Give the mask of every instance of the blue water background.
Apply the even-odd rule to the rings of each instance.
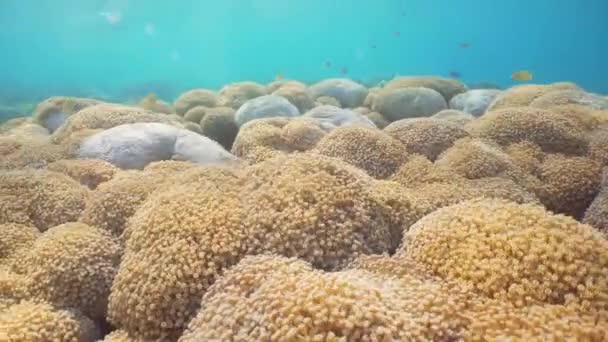
[[[527,69],[534,73],[534,83],[573,81],[590,91],[608,94],[608,0],[348,0],[183,0],[165,1],[143,0],[1,0],[0,8],[0,102],[21,101],[53,95],[89,96],[125,100],[153,91],[170,101],[183,90],[194,87],[218,89],[227,83],[246,80],[268,83],[279,73],[285,77],[312,82],[325,78],[344,76],[367,83],[402,75],[447,75],[458,71],[465,83],[492,82],[504,87],[514,85],[509,76],[516,70]],[[120,24],[112,25],[99,13],[119,10],[122,16]],[[146,34],[146,24],[154,25],[154,34]],[[342,75],[340,68],[348,68],[348,74]],[[459,47],[463,43],[471,44],[469,48]],[[329,60],[331,68],[324,66]]]

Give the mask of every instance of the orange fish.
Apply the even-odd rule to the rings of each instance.
[[[533,79],[533,77],[532,73],[526,70],[522,70],[516,72],[511,75],[511,79],[518,81],[529,81]]]

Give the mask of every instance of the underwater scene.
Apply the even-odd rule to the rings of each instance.
[[[449,1],[445,0],[175,0],[1,0],[0,9],[0,342],[308,341],[608,341],[608,0]]]

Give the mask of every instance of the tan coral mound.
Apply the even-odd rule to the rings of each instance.
[[[366,113],[361,113],[363,114],[375,124],[379,129],[383,129],[391,123],[381,114],[377,112],[374,112],[370,111]]]
[[[414,188],[417,186],[427,184],[448,182],[463,181],[463,177],[455,172],[447,168],[439,168],[431,161],[427,157],[417,154],[410,157],[407,162],[402,165],[390,178],[390,179],[410,188]]]
[[[0,313],[12,305],[16,304],[25,298],[25,294],[23,288],[24,277],[9,270],[8,267],[0,265]],[[1,330],[0,335],[1,337]]]
[[[531,173],[535,173],[544,158],[545,154],[539,146],[534,143],[527,141],[524,141],[512,144],[506,147],[505,151],[510,157],[513,162],[525,172]]]
[[[87,107],[103,103],[104,102],[88,98],[82,98],[58,96],[54,97],[51,97],[39,103],[35,109],[32,116],[35,123],[37,123],[46,128],[47,128],[51,133],[61,126],[68,117],[81,110]]]
[[[263,156],[269,157],[278,155],[282,153],[289,153],[297,151],[305,151],[313,148],[327,132],[318,121],[312,119],[304,118],[288,119],[290,118],[267,118],[263,119],[252,120],[241,127],[232,146],[231,152],[236,156],[252,162],[258,162],[267,159]],[[279,153],[273,153],[274,150]]]
[[[239,131],[239,128],[235,120],[235,110],[229,107],[216,107],[207,111],[205,116],[201,119],[200,123],[202,134],[220,143],[226,150],[230,150]]]
[[[577,305],[584,310],[608,310],[608,272],[608,240],[590,226],[584,225],[568,217],[549,213],[543,207],[532,204],[517,204],[505,200],[491,199],[477,199],[441,209],[421,219],[405,235],[403,244],[397,255],[419,262],[437,275],[450,280],[456,280],[470,286],[478,292],[488,297],[507,301],[517,306],[543,303]]]
[[[224,189],[220,190],[209,181],[197,181],[173,186],[151,195],[133,217],[126,231],[126,249],[112,288],[108,310],[108,318],[113,325],[128,332],[134,338],[175,340],[198,310],[201,296],[223,270],[237,262],[244,253],[246,232],[243,225],[244,217],[237,193]]]
[[[602,175],[602,171],[600,163],[585,157],[570,157],[558,154],[550,154],[545,157],[543,162],[537,171],[537,175],[543,184],[542,189],[539,193],[540,200],[548,209],[557,213],[563,213],[578,218],[582,217],[586,208],[590,205],[599,190]]]
[[[0,169],[41,168],[57,160],[66,158],[67,154],[66,149],[61,146],[52,144],[47,138],[43,138],[32,136],[23,135],[17,136],[0,136]]]
[[[510,88],[498,95],[488,108],[488,111],[512,107],[528,106],[536,99],[543,95],[556,90],[579,89],[574,83],[553,83],[555,84],[544,85],[532,84],[520,85]]]
[[[211,108],[207,107],[198,105],[197,106],[190,108],[184,115],[184,119],[191,122],[196,123],[200,123],[201,119],[207,114],[207,111]]]
[[[561,305],[535,305],[523,307],[513,307],[505,303],[493,301],[488,305],[481,305],[469,315],[471,321],[463,335],[464,340],[477,341],[500,341],[504,340],[529,341],[538,340],[542,335],[542,340],[549,341],[605,341],[608,337],[608,321],[595,314],[584,313],[569,307]]]
[[[462,127],[476,118],[473,115],[462,111],[451,109],[446,109],[435,114],[430,118],[445,120],[455,123]]]
[[[115,330],[109,334],[104,337],[103,342],[138,342],[138,340],[132,338],[126,331],[122,330]]]
[[[79,223],[67,223],[48,230],[35,240],[30,249],[19,251],[19,257],[11,266],[11,270],[24,276],[24,292],[31,300],[47,302],[59,308],[74,308],[94,319],[101,319],[105,317],[107,302],[111,286],[120,258],[121,251],[118,242],[108,234],[98,229]]]
[[[9,223],[5,224],[0,224],[0,264],[4,263],[13,256],[21,249],[29,249],[34,243],[36,239],[40,236],[40,232],[37,228],[25,225],[13,223]]]
[[[312,263],[315,267],[331,270],[340,269],[358,255],[388,252],[392,246],[390,224],[382,205],[371,195],[373,179],[360,170],[336,159],[314,154],[295,153],[291,155],[278,157],[250,166],[244,173],[246,195],[243,199],[246,209],[245,224],[248,229],[248,245],[250,254],[269,252],[289,257],[295,256]]]
[[[588,224],[606,234],[608,238],[608,192],[604,185],[585,212],[583,219],[583,223]],[[607,177],[604,175],[604,179]]]
[[[473,122],[470,128],[474,136],[495,141],[501,145],[508,145],[524,141],[529,141],[537,144],[544,151],[550,153],[560,153],[581,155],[586,153],[588,145],[587,138],[584,131],[579,128],[576,122],[560,114],[547,110],[528,107],[519,107],[515,108],[509,108],[487,112],[481,117]]]
[[[68,142],[72,135],[84,130],[103,129],[108,129],[119,125],[143,122],[165,123],[180,126],[179,122],[169,115],[157,113],[141,108],[114,104],[100,104],[88,107],[76,113],[68,118],[64,125],[54,132],[52,136],[53,142],[58,143],[63,143]]]
[[[222,88],[219,93],[218,105],[230,107],[236,110],[247,101],[267,94],[265,86],[252,82],[238,82],[236,83],[230,84]]]
[[[99,331],[89,319],[77,313],[66,310],[60,310],[53,308],[50,304],[40,303],[23,302],[11,306],[4,311],[0,311],[0,341],[27,341],[36,342],[40,341],[93,342],[101,337]]]
[[[588,154],[590,158],[599,162],[604,166],[608,166],[608,129],[600,129],[594,132],[590,136],[590,140]]]
[[[173,176],[194,166],[189,162],[165,161],[150,164],[142,171],[120,171],[110,181],[103,183],[92,193],[80,218],[81,222],[93,226],[98,227],[111,233],[115,236],[120,236],[124,230],[128,220],[150,194],[167,182],[171,182]]]
[[[582,131],[590,132],[596,129],[606,121],[602,120],[602,116],[607,116],[608,112],[604,111],[595,110],[587,106],[576,104],[567,104],[565,105],[556,105],[547,107],[547,110],[566,117],[573,121]]]
[[[152,93],[140,100],[137,106],[157,113],[172,114],[174,110],[171,105],[166,102],[161,100],[156,97],[156,94]]]
[[[338,158],[365,171],[373,177],[381,179],[391,176],[407,158],[408,154],[404,145],[398,140],[391,137],[384,132],[363,127],[349,126],[337,128],[333,130],[319,141],[313,151],[326,156]]]
[[[67,176],[59,173],[43,170],[16,170],[12,171],[0,171],[0,223],[17,223],[37,227],[40,231],[44,231],[51,227],[68,222],[76,221],[80,215],[90,194],[88,189]]]
[[[183,116],[191,109],[197,106],[211,107],[215,107],[218,102],[218,95],[214,92],[210,90],[202,89],[192,89],[180,95],[176,100],[174,104],[175,111],[178,115]]]
[[[434,161],[438,155],[453,144],[457,140],[469,136],[467,132],[456,124],[448,121],[428,118],[419,118],[415,119],[408,119],[395,121],[383,129],[387,134],[400,141],[404,144],[409,152],[414,153],[421,154]]]
[[[91,189],[95,189],[100,184],[111,180],[115,174],[120,170],[111,164],[103,160],[85,159],[80,160],[76,159],[64,159],[52,163],[47,166],[48,170],[62,173],[67,175],[81,184]]]
[[[448,103],[452,97],[460,93],[464,93],[467,89],[465,85],[459,81],[445,78],[429,76],[413,76],[409,77],[399,77],[387,82],[383,89],[395,89],[411,87],[421,87],[433,89],[441,94]]]
[[[178,342],[218,340],[235,340],[284,341],[298,340],[311,341],[327,341],[354,340],[358,341],[451,340],[458,338],[465,321],[459,313],[465,304],[457,300],[448,300],[456,297],[439,284],[414,278],[404,279],[395,279],[357,270],[329,273],[312,270],[308,264],[300,260],[273,256],[248,257],[227,272],[225,276],[215,284],[203,298],[200,311]]]
[[[418,220],[423,217],[430,204],[414,192],[393,181],[382,181],[373,182],[371,194],[374,200],[381,204],[385,212],[385,216],[389,225],[391,234],[391,248],[388,252],[392,253],[400,245],[404,233]]]
[[[554,106],[565,105],[578,105],[587,106],[590,108],[598,110],[601,109],[608,109],[608,101],[596,94],[588,93],[580,89],[565,89],[563,90],[555,90],[540,96],[530,103],[530,107],[545,108],[550,108]]]
[[[524,173],[499,146],[489,141],[471,138],[464,138],[455,142],[454,145],[442,153],[435,162],[436,167],[447,169],[469,179],[476,179],[497,176],[510,173],[517,173],[518,176]]]

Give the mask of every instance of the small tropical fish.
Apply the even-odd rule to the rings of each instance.
[[[460,72],[456,71],[453,71],[449,72],[450,77],[458,79],[459,78],[462,76]]]
[[[119,12],[100,12],[99,15],[105,18],[108,23],[112,25],[113,25],[117,24],[121,22],[121,13]]]
[[[518,81],[529,81],[533,79],[533,74],[526,70],[522,70],[516,72],[511,75],[511,79]]]
[[[371,46],[370,46],[372,49],[376,49],[377,47],[377,45],[375,44],[371,44]]]
[[[284,75],[281,73],[277,73],[275,76],[275,81],[280,81],[284,79]]]
[[[325,60],[324,65],[326,68],[330,68],[332,64],[331,65],[331,61],[326,61]]]
[[[155,25],[151,23],[147,23],[145,27],[145,33],[148,35],[153,35],[155,31]]]
[[[461,43],[460,46],[459,44],[460,48],[467,49],[465,48],[470,48],[470,43],[466,42]]]
[[[340,70],[341,73],[343,74],[347,74],[348,72],[348,68],[346,67],[342,67]]]
[[[399,31],[395,31],[394,34],[395,36],[400,37],[400,32]]]

